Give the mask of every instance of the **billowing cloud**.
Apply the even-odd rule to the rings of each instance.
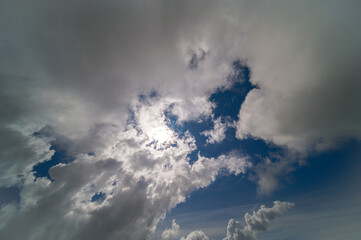
[[[178,238],[180,234],[180,227],[173,218],[172,223],[172,227],[173,228],[164,230],[161,236],[161,239],[164,240],[174,240]]]
[[[154,230],[158,221],[165,216],[167,210],[184,201],[190,192],[206,186],[213,182],[220,171],[236,174],[244,173],[248,166],[247,158],[233,155],[222,155],[216,159],[199,156],[198,160],[191,165],[187,156],[195,149],[194,138],[187,132],[181,136],[167,126],[164,112],[168,107],[167,101],[150,98],[143,98],[131,108],[133,114],[125,129],[113,124],[98,125],[83,138],[73,140],[65,138],[55,130],[47,127],[33,136],[34,140],[66,148],[74,160],[53,166],[49,171],[52,181],[45,177],[35,178],[31,170],[24,171],[21,179],[21,197],[19,205],[11,204],[2,208],[2,227],[0,236],[13,239],[27,238],[32,239],[45,239],[50,237],[57,239],[97,239],[101,237],[105,239],[143,239]],[[172,237],[170,232],[163,237]],[[40,152],[45,150],[40,148]]]
[[[262,204],[259,209],[251,214],[246,213],[244,217],[245,221],[245,225],[233,219],[229,220],[226,237],[222,240],[256,240],[257,233],[262,231],[266,231],[268,227],[272,220],[285,214],[288,210],[294,206],[294,204],[289,202],[274,201],[273,206],[269,208]],[[162,236],[170,236],[173,238],[162,238],[162,240],[178,239],[180,231],[180,226],[173,219],[172,224],[172,229],[167,229],[163,232]],[[201,230],[197,230],[192,232],[186,237],[179,238],[181,240],[206,240],[210,239]]]
[[[179,239],[180,231],[180,227],[173,218],[172,223],[172,227],[173,228],[164,230],[161,236],[161,240],[177,240]],[[188,237],[181,237],[180,240],[209,240],[209,238],[200,230],[195,230],[197,231],[193,231],[186,236]]]
[[[214,125],[213,129],[205,131],[200,134],[202,134],[208,138],[206,142],[210,144],[213,144],[222,142],[226,137],[226,131],[228,127],[233,127],[233,124],[226,120],[225,122],[222,122],[222,118],[220,117],[215,120],[214,121]]]
[[[209,240],[209,239],[202,231],[198,230],[191,232],[187,237],[183,237],[179,240]]]
[[[251,82],[258,85],[258,89],[253,89],[248,95],[240,110],[237,128],[237,136],[242,139],[250,136],[263,139],[289,148],[304,153],[315,150],[322,151],[336,146],[339,142],[352,138],[360,139],[361,135],[360,95],[361,87],[360,63],[361,47],[360,43],[361,37],[360,31],[356,30],[361,19],[358,13],[361,7],[360,2],[352,1],[342,5],[336,1],[303,1],[302,3],[277,5],[274,1],[268,5],[267,9],[250,31],[251,38],[249,63],[252,70]]]
[[[253,211],[253,214],[246,213],[244,217],[246,225],[242,227],[241,223],[233,219],[230,220],[227,227],[227,236],[223,240],[255,240],[257,233],[261,231],[265,231],[272,220],[282,215],[292,207],[295,205],[292,203],[286,202],[274,201],[274,207],[268,208],[263,205],[259,206],[261,207],[257,211]]]
[[[193,231],[190,233],[185,237],[183,237],[179,238],[180,232],[180,227],[173,218],[172,223],[172,227],[173,228],[164,230],[161,236],[161,239],[164,240],[179,240],[177,239],[184,240],[209,240],[208,236],[202,231],[201,230],[197,230]]]
[[[0,56],[1,142],[0,183],[2,187],[14,186],[20,189],[20,202],[1,206],[1,238],[12,239],[143,239],[154,230],[159,219],[163,218],[167,210],[184,201],[192,191],[210,184],[224,168],[236,174],[244,172],[248,165],[245,157],[221,156],[219,160],[200,157],[193,165],[189,164],[188,154],[196,149],[194,139],[187,131],[181,136],[166,125],[164,112],[172,104],[172,112],[181,121],[211,115],[212,103],[207,100],[207,95],[216,88],[226,83],[232,60],[221,57],[212,46],[204,32],[196,37],[203,25],[197,22],[200,16],[208,13],[202,4],[170,2],[164,5],[160,2],[146,3],[144,7],[130,1],[121,2],[107,1],[64,1],[51,3],[37,0],[25,4],[21,1],[1,2],[0,26],[1,32]],[[33,167],[54,161],[49,173],[51,178],[34,176]],[[62,151],[72,161],[56,162],[54,156]],[[183,15],[190,9],[189,18]]]

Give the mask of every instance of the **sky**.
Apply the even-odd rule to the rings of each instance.
[[[282,1],[227,0],[223,1],[169,1],[69,0],[55,1],[35,0],[25,1],[0,1],[0,239],[61,240],[125,239],[130,240],[238,240],[359,239],[361,235],[361,75],[361,34],[359,30],[361,2],[352,0]]]

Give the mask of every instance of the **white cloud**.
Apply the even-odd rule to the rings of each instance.
[[[225,133],[228,127],[232,127],[234,125],[230,123],[226,121],[227,122],[222,122],[222,118],[220,117],[215,120],[214,121],[214,128],[210,130],[205,131],[200,134],[202,134],[207,137],[208,137],[207,142],[208,143],[213,144],[222,142],[226,137],[226,135]]]
[[[256,21],[249,34],[250,57],[248,61],[252,71],[251,81],[259,87],[248,94],[239,114],[239,121],[237,125],[237,136],[242,139],[250,136],[268,141],[304,153],[312,151],[322,151],[336,146],[343,140],[353,138],[361,139],[360,93],[361,88],[359,68],[360,64],[359,57],[361,53],[361,34],[356,29],[361,16],[357,13],[361,8],[359,1],[345,4],[334,1],[326,2],[303,1],[302,3],[282,4],[264,4],[266,9],[260,10],[265,14]]]
[[[180,231],[180,227],[173,218],[172,223],[172,227],[173,228],[164,230],[161,237],[162,240],[175,240],[179,239]],[[181,237],[180,240],[209,240],[209,238],[200,230],[195,230],[188,234],[187,237]]]
[[[294,206],[294,203],[286,202],[274,201],[272,207],[268,208],[261,204],[260,208],[256,211],[253,211],[252,215],[247,212],[244,217],[245,221],[245,225],[233,219],[229,220],[226,237],[222,240],[255,240],[258,233],[262,231],[266,231],[272,220],[285,214],[288,210]],[[174,238],[164,238],[164,240],[172,239],[176,239],[179,234],[180,230],[180,226],[173,219],[172,224],[172,229],[167,229],[163,232],[162,236],[171,236]],[[209,239],[202,230],[197,230],[188,234],[187,237],[181,237],[180,240],[207,240]]]
[[[234,155],[223,155],[216,159],[199,156],[197,161],[193,165],[189,164],[187,155],[195,149],[195,139],[188,133],[180,136],[166,125],[164,110],[168,108],[168,101],[152,99],[147,102],[141,101],[133,106],[133,119],[124,129],[113,124],[98,125],[83,138],[73,140],[61,138],[59,134],[49,128],[40,131],[41,136],[36,139],[45,143],[50,139],[60,145],[68,146],[69,152],[76,158],[73,162],[65,164],[59,164],[51,168],[49,172],[53,182],[44,177],[35,179],[32,172],[25,172],[21,185],[21,200],[18,208],[14,210],[10,207],[0,208],[4,216],[0,236],[13,239],[26,237],[30,239],[45,239],[50,237],[56,239],[96,239],[100,237],[107,239],[143,239],[155,229],[157,222],[165,216],[166,211],[185,201],[188,194],[197,189],[208,186],[216,177],[221,170],[234,174],[244,173],[248,167],[247,158]],[[92,201],[92,196],[100,193],[104,194],[104,201]],[[89,145],[93,151],[92,155],[87,154]]]
[[[172,227],[171,229],[167,229],[164,231],[163,232],[161,238],[163,240],[174,240],[178,238],[180,234],[180,226],[176,223],[174,219],[172,221]]]
[[[198,230],[191,232],[187,237],[183,237],[179,240],[209,240],[209,239],[202,231]]]
[[[274,201],[274,207],[268,208],[263,205],[257,211],[253,211],[253,214],[246,213],[244,217],[246,225],[242,227],[241,223],[233,219],[230,220],[227,227],[227,236],[223,240],[252,240],[256,239],[257,233],[261,231],[265,231],[270,223],[273,219],[282,215],[292,207],[295,205],[292,203],[286,202]]]

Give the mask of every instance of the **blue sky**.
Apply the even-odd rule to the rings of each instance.
[[[0,2],[0,193],[0,239],[72,240],[115,239],[140,240],[172,240],[343,239],[356,240],[360,237],[361,201],[361,83],[360,78],[361,34],[359,30],[361,4],[357,1],[340,2],[335,0],[303,1],[183,1],[121,1],[107,0],[51,1],[33,0],[29,2],[15,0]]]

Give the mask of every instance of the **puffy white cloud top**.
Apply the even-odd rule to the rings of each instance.
[[[164,217],[167,211],[185,200],[189,193],[199,188],[205,187],[214,181],[220,171],[226,171],[233,174],[245,173],[249,165],[247,157],[233,155],[222,155],[215,159],[199,156],[197,161],[190,165],[187,155],[195,149],[195,140],[187,131],[182,137],[168,126],[163,112],[169,106],[166,101],[152,99],[146,102],[140,101],[133,106],[133,117],[125,129],[113,124],[98,125],[85,136],[74,140],[67,139],[48,126],[39,132],[40,136],[32,136],[29,141],[40,146],[33,149],[35,155],[26,162],[19,162],[17,167],[3,174],[3,185],[16,183],[21,189],[21,199],[19,205],[9,204],[1,208],[1,222],[3,223],[0,236],[9,239],[45,239],[49,238],[58,239],[143,239],[154,230],[158,221]],[[49,170],[53,182],[44,177],[35,179],[30,167],[42,159],[50,158],[52,151],[46,143],[55,138],[55,143],[66,147],[75,160],[68,163],[60,163]],[[176,233],[166,232],[164,238],[171,238]],[[15,183],[13,173],[22,173]],[[105,197],[101,200],[93,200],[96,195]],[[36,155],[44,158],[35,159]],[[23,169],[18,169],[22,166],[27,166]],[[87,154],[91,150],[93,154]]]
[[[267,207],[262,204],[257,211],[253,211],[252,215],[247,212],[244,217],[245,221],[245,225],[233,219],[230,219],[227,228],[227,232],[226,237],[222,240],[256,240],[257,233],[262,231],[266,231],[268,227],[272,220],[285,214],[288,210],[294,206],[294,204],[289,202],[274,201],[272,207]],[[173,220],[171,229],[166,229],[162,234],[162,240],[172,240],[179,239],[180,231],[180,226]],[[200,230],[196,230],[187,235],[187,237],[181,237],[180,240],[208,240],[209,238]]]

